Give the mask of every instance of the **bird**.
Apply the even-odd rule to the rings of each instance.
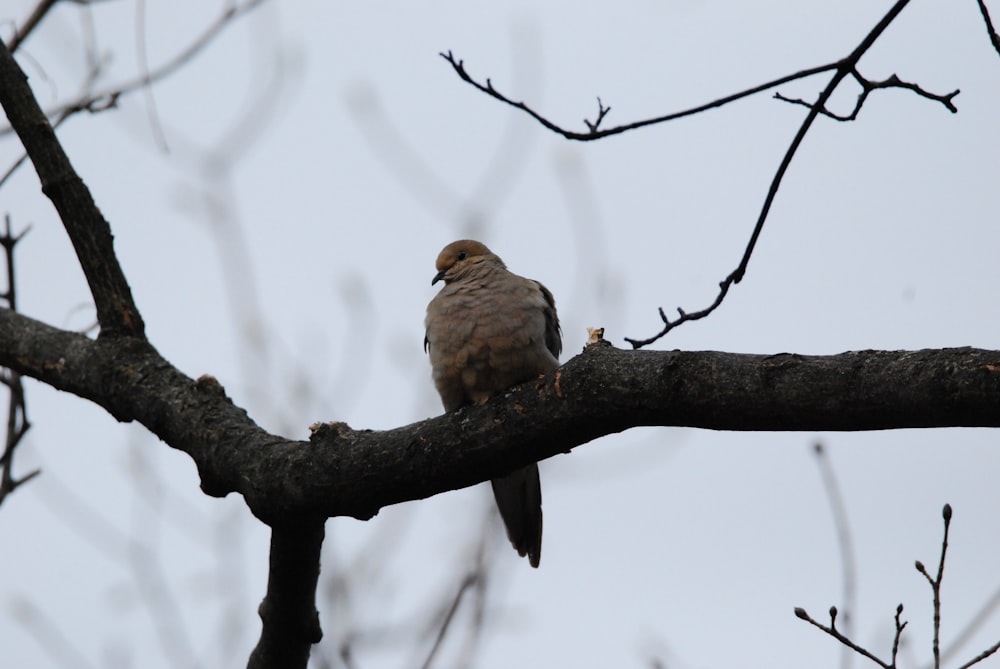
[[[444,285],[428,304],[425,321],[424,349],[429,355],[434,383],[447,413],[472,404],[481,404],[497,393],[557,369],[562,346],[560,326],[552,293],[541,283],[510,272],[502,260],[480,241],[460,240],[446,245],[438,256],[432,286],[443,281]],[[495,499],[509,539],[521,557],[527,556],[532,567],[538,567],[541,554],[542,522],[541,486],[537,464],[533,464],[491,481]]]

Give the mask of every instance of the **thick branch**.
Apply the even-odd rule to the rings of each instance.
[[[267,593],[258,611],[263,623],[260,639],[248,662],[248,669],[267,669],[279,667],[306,667],[311,646],[321,640],[322,635],[315,603],[315,596],[320,567],[320,557],[324,534],[323,519],[314,519],[294,526],[277,526],[272,529]]]
[[[179,372],[146,343],[135,339],[94,340],[51,327],[8,310],[0,310],[0,364],[98,403],[121,420],[138,420],[170,445],[190,454],[199,468],[203,490],[214,496],[241,493],[256,516],[272,525],[296,518],[337,516],[371,517],[382,507],[476,484],[530,463],[562,453],[601,436],[644,425],[683,426],[722,430],[782,431],[865,430],[959,426],[1000,426],[1000,352],[968,348],[915,351],[861,351],[829,356],[753,355],[712,352],[621,351],[605,343],[591,346],[553,373],[495,398],[486,404],[387,431],[353,430],[341,422],[318,425],[309,442],[296,442],[266,433],[229,400],[211,376],[195,381]]]
[[[5,45],[0,40],[0,101],[11,124],[17,133],[38,174],[44,192],[53,203],[73,245],[93,295],[102,334],[123,334],[143,336],[144,325],[114,251],[110,227],[97,207],[88,188],[72,166],[49,123],[34,97],[25,75]]]

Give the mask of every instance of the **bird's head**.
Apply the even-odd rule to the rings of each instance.
[[[472,240],[460,240],[448,244],[439,254],[436,263],[437,272],[432,281],[432,285],[442,280],[447,284],[464,276],[479,264],[487,261],[496,263],[503,267],[503,263],[490,249],[480,242]]]

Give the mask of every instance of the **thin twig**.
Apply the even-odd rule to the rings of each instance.
[[[987,7],[984,0],[977,0],[978,4],[986,26],[991,43],[1000,56],[1000,38],[993,24]]]
[[[0,380],[8,389],[10,393],[4,450],[0,458],[0,503],[20,486],[38,475],[40,471],[36,469],[20,478],[14,478],[12,471],[15,451],[31,427],[26,411],[26,402],[21,373],[5,368],[0,375]],[[11,218],[8,213],[5,217],[5,228],[0,238],[0,244],[3,248],[6,262],[6,289],[0,296],[7,304],[7,308],[12,311],[17,311],[17,301],[14,262],[15,246],[29,230],[30,225],[18,234],[12,233]]]
[[[713,302],[706,308],[690,313],[678,308],[679,317],[671,322],[661,307],[658,314],[665,325],[658,333],[645,339],[625,338],[636,349],[653,343],[681,324],[706,317],[719,307],[733,285],[740,282],[745,274],[747,267],[783,178],[795,154],[809,129],[844,78],[854,71],[860,58],[875,42],[884,31],[906,6],[910,0],[898,0],[852,52],[844,59],[835,64],[836,71],[811,108],[785,153],[773,178],[751,235],[739,264],[719,285],[720,290]]]
[[[566,129],[554,123],[521,101],[515,101],[498,91],[489,78],[482,84],[469,75],[464,66],[464,60],[457,59],[450,50],[439,54],[445,60],[449,62],[460,78],[482,92],[508,105],[525,112],[546,128],[570,140],[581,141],[591,141],[652,125],[658,124],[692,115],[721,106],[792,81],[805,78],[838,68],[839,63],[831,63],[803,70],[692,108],[653,118],[638,121],[602,130],[598,128],[611,108],[605,107],[598,97],[598,119],[593,122],[585,119],[584,123],[588,128],[588,132],[577,132]]]
[[[570,131],[549,120],[522,101],[516,101],[497,90],[488,77],[483,84],[473,78],[465,68],[463,60],[459,59],[450,51],[440,54],[453,68],[460,78],[480,91],[531,116],[546,128],[570,140],[590,141],[651,125],[669,121],[708,110],[789,82],[825,72],[834,71],[830,80],[813,104],[779,97],[784,100],[803,104],[809,108],[809,112],[792,141],[773,178],[758,218],[739,264],[719,285],[719,291],[715,299],[708,307],[692,312],[677,308],[678,317],[672,321],[660,307],[659,312],[664,327],[656,334],[646,339],[625,338],[636,349],[654,343],[680,324],[706,317],[719,307],[733,285],[742,280],[783,177],[806,133],[819,115],[833,116],[825,107],[834,91],[848,74],[856,76],[863,86],[874,88],[900,87],[909,89],[924,97],[939,101],[954,112],[951,100],[959,91],[944,96],[928,93],[915,84],[904,83],[894,76],[883,82],[871,82],[858,76],[856,68],[860,59],[906,6],[910,0],[898,0],[854,50],[844,59],[791,74],[687,110],[601,130],[600,125],[611,108],[598,101],[598,115],[595,121],[584,120],[588,132]]]
[[[794,612],[797,617],[808,622],[823,631],[854,651],[870,659],[878,664],[885,669],[894,669],[894,664],[887,663],[866,649],[856,644],[847,637],[838,631],[835,626],[837,611],[836,607],[831,607],[830,611],[831,623],[828,627],[812,619],[806,611],[800,607],[795,607]],[[897,624],[897,640],[902,628]],[[905,621],[901,626],[905,628]]]
[[[907,623],[906,621],[901,622],[900,618],[904,609],[901,602],[897,607],[894,618],[895,632],[892,646],[891,663],[895,668],[899,649],[902,633]]]
[[[856,120],[866,100],[871,92],[878,89],[899,88],[910,90],[919,96],[930,100],[939,102],[954,114],[958,111],[952,100],[960,93],[959,88],[947,94],[937,94],[924,90],[919,84],[903,81],[895,73],[883,81],[875,81],[867,79],[855,69],[850,73],[862,89],[851,113],[847,115],[841,115],[831,112],[825,107],[819,107],[819,113],[828,118],[842,122],[848,122]],[[794,99],[786,97],[777,91],[773,98],[789,103],[812,108],[817,105],[801,99]]]
[[[944,530],[939,563],[936,576],[932,578],[921,561],[916,561],[915,567],[926,579],[932,588],[933,598],[933,643],[932,648],[934,660],[934,669],[940,669],[940,638],[941,604],[940,593],[944,566],[948,543],[948,539],[952,510],[950,504],[945,504],[942,511],[944,523]]]

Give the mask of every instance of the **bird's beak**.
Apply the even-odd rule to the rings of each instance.
[[[431,285],[433,285],[439,281],[444,279],[447,269],[443,269],[437,273],[432,280]]]

